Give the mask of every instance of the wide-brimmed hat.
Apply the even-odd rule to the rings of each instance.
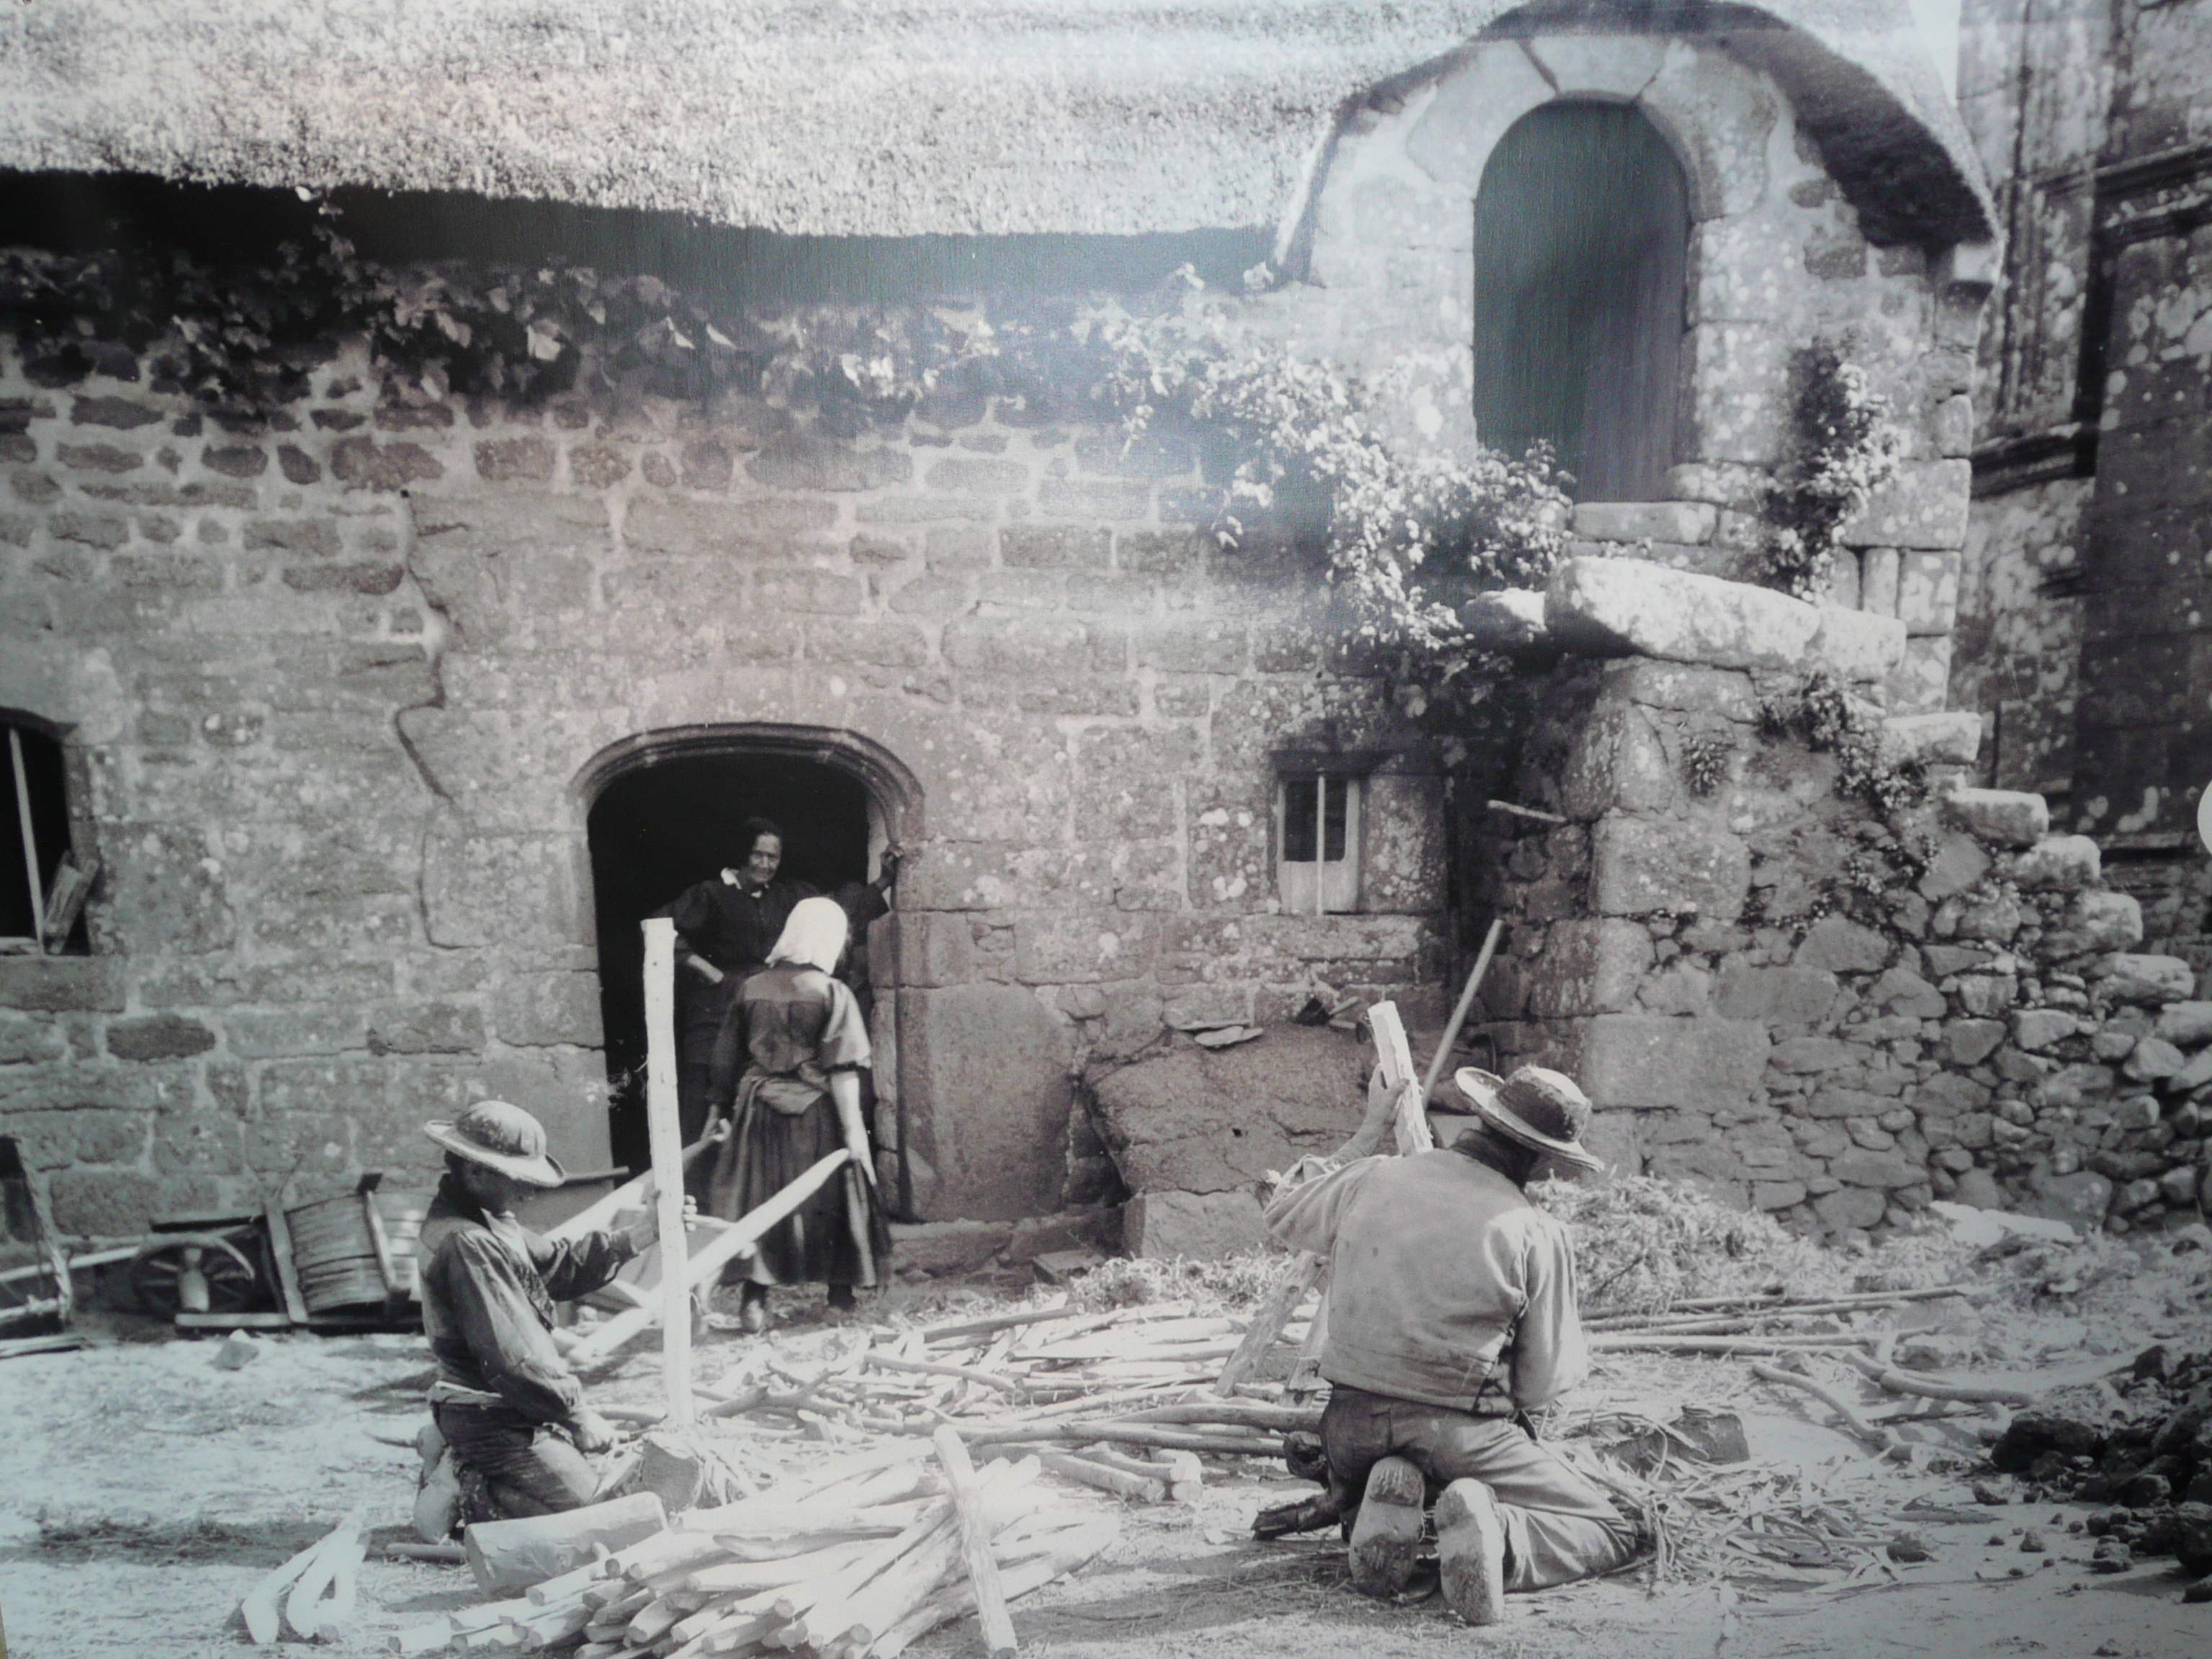
[[[1524,1065],[1504,1079],[1473,1066],[1458,1069],[1454,1081],[1482,1117],[1514,1141],[1594,1171],[1606,1165],[1580,1143],[1595,1109],[1573,1079],[1554,1070]]]
[[[532,1186],[551,1188],[564,1185],[568,1176],[559,1163],[548,1153],[546,1132],[533,1115],[519,1106],[500,1100],[483,1100],[472,1104],[454,1121],[433,1121],[424,1125],[424,1133],[434,1141],[454,1153]]]

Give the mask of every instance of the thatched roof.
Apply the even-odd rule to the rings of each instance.
[[[816,235],[1132,234],[1277,225],[1297,211],[1309,161],[1350,98],[1453,50],[1516,8],[1499,0],[35,0],[0,7],[0,167],[149,173],[173,179],[328,189],[439,190],[696,215],[717,224]],[[1765,0],[1759,6],[1717,7],[1698,0],[1592,0],[1572,9],[1648,27],[1692,15],[1770,41],[1766,63],[1826,126],[1861,134],[1877,178],[1907,180],[1937,236],[1986,234],[1987,194],[1965,131],[1901,0]]]

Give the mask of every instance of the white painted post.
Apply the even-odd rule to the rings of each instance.
[[[684,1170],[678,1093],[674,1007],[674,923],[665,917],[644,920],[646,1024],[647,1042],[647,1096],[650,1155],[658,1212],[662,1334],[668,1426],[679,1431],[692,1428],[696,1415],[692,1382],[690,1279],[684,1214]]]

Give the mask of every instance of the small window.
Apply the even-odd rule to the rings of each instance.
[[[1285,910],[1295,914],[1350,913],[1358,908],[1363,777],[1317,770],[1283,775],[1279,793],[1279,897]]]
[[[11,720],[5,722],[7,755],[0,759],[0,775],[5,777],[4,823],[0,823],[0,952],[24,953],[60,950],[76,930],[90,881],[72,855],[64,756],[59,741],[37,727]]]

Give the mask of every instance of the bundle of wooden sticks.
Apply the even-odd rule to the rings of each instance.
[[[926,1631],[980,1609],[994,1652],[1013,1644],[993,1636],[992,1613],[1003,1621],[1005,1603],[1084,1565],[1115,1540],[1120,1522],[1110,1514],[1048,1508],[1035,1458],[972,1468],[957,1440],[928,1460],[906,1446],[840,1458],[747,1499],[681,1516],[673,1526],[532,1586],[523,1596],[486,1604],[400,1633],[391,1650],[403,1655],[511,1653],[571,1649],[584,1659],[793,1654],[795,1659],[890,1659]]]

